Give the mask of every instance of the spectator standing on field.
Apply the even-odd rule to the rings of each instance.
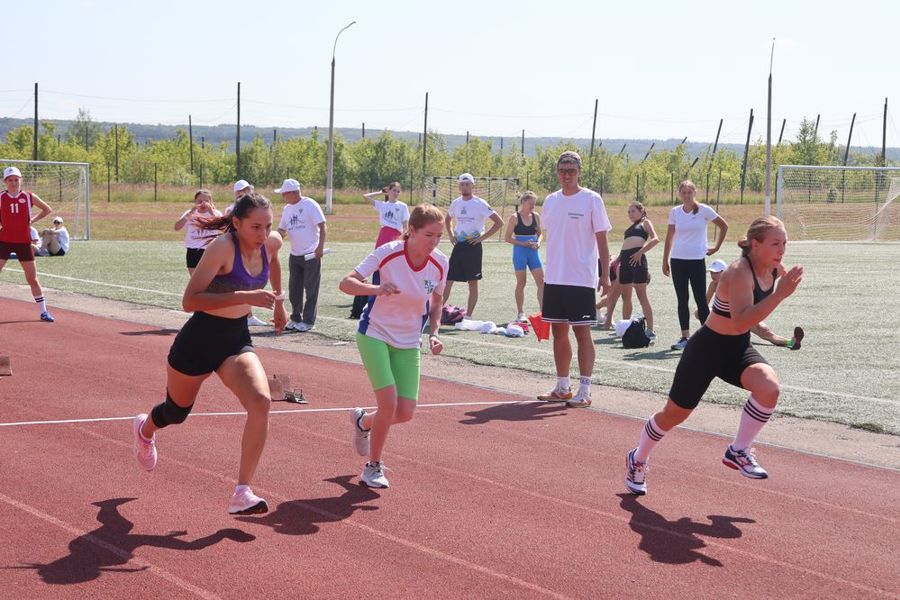
[[[282,186],[274,192],[282,195],[285,206],[278,228],[282,238],[288,237],[290,242],[289,273],[289,295],[292,311],[285,329],[303,332],[311,331],[315,324],[321,275],[321,264],[327,232],[326,219],[318,203],[313,199],[301,195],[301,185],[296,179],[284,179]]]

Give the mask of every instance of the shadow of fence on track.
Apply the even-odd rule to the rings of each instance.
[[[709,523],[695,522],[686,516],[673,521],[668,520],[662,515],[644,506],[639,502],[638,497],[631,494],[623,493],[617,495],[621,498],[620,506],[632,515],[629,524],[630,528],[641,536],[639,549],[645,552],[652,561],[669,564],[687,564],[698,561],[711,566],[722,567],[723,563],[699,551],[707,547],[706,542],[698,536],[723,539],[736,539],[742,537],[742,531],[734,523],[755,523],[755,519],[717,515],[708,515]]]
[[[555,403],[539,402],[531,402],[527,403],[509,404],[490,406],[484,409],[463,413],[470,418],[459,421],[461,424],[474,425],[486,424],[492,421],[511,421],[515,422],[541,420],[553,417],[565,416],[568,408],[564,402]]]
[[[239,517],[238,520],[245,523],[270,527],[277,533],[285,535],[310,535],[319,532],[321,523],[338,522],[349,518],[357,511],[378,510],[377,506],[362,504],[380,498],[380,494],[361,484],[351,483],[351,475],[345,475],[324,480],[333,483],[344,489],[342,494],[329,497],[287,501],[279,504],[275,511],[259,517],[253,516]]]
[[[234,528],[221,529],[210,535],[191,541],[179,539],[187,535],[187,531],[175,531],[164,535],[142,534],[131,533],[135,525],[119,513],[118,507],[136,498],[115,498],[92,503],[100,508],[97,519],[102,524],[99,528],[73,539],[69,544],[69,554],[47,564],[34,563],[10,568],[19,569],[34,569],[45,583],[57,585],[79,584],[97,579],[105,572],[128,573],[146,571],[150,566],[140,564],[139,559],[134,567],[125,567],[134,557],[133,552],[138,548],[145,546],[181,551],[192,551],[201,550],[227,539],[239,542],[249,542],[255,540],[255,536]]]

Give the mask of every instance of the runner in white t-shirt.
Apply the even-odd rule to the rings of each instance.
[[[562,152],[557,162],[557,174],[562,188],[546,197],[543,205],[542,225],[547,234],[546,262],[542,317],[552,327],[557,384],[551,392],[537,398],[548,401],[566,401],[571,407],[585,407],[591,404],[591,382],[595,353],[590,327],[596,323],[595,291],[598,279],[602,285],[609,286],[608,271],[598,274],[598,253],[600,264],[609,265],[607,234],[611,226],[601,195],[579,185],[582,161],[577,152]],[[570,390],[569,377],[572,355],[569,333],[570,325],[574,333],[578,349],[579,389],[574,398]]]
[[[401,184],[396,181],[387,185],[379,192],[372,192],[363,195],[379,213],[380,228],[375,244],[376,248],[386,243],[400,239],[406,229],[409,218],[409,210],[406,204],[398,199],[402,191]],[[367,300],[365,296],[355,296],[350,315],[350,319],[360,319]],[[384,199],[380,200],[376,198],[383,195]]]
[[[188,272],[192,275],[203,254],[206,247],[211,240],[219,235],[221,231],[204,229],[199,220],[219,217],[223,215],[214,205],[211,192],[206,189],[199,189],[194,196],[194,205],[188,210],[183,213],[173,227],[177,231],[185,228],[186,265]]]
[[[473,195],[474,177],[468,173],[463,173],[458,178],[460,197],[453,200],[449,208],[445,226],[453,247],[449,261],[448,282],[443,295],[444,305],[448,302],[454,281],[468,282],[469,292],[467,304],[467,316],[472,317],[478,298],[478,282],[482,277],[482,259],[483,253],[482,242],[501,229],[504,223],[502,218],[481,198]],[[484,232],[484,223],[490,219],[493,223],[488,231]]]
[[[437,248],[442,235],[444,214],[433,205],[421,204],[412,209],[406,238],[380,246],[342,280],[339,287],[346,294],[368,296],[368,304],[360,321],[356,338],[361,358],[375,393],[377,411],[368,414],[359,407],[352,412],[353,444],[358,454],[370,457],[361,475],[361,481],[370,487],[385,488],[390,486],[384,474],[382,455],[386,439],[391,425],[412,420],[419,392],[420,374],[420,346],[423,325],[429,322],[431,334],[429,338],[431,352],[436,355],[442,351],[443,345],[437,336],[442,308],[442,298],[448,270],[448,259]],[[364,283],[371,276],[372,284]]]
[[[673,207],[669,213],[667,233],[665,239],[662,270],[665,276],[671,276],[676,291],[681,338],[670,347],[674,350],[684,350],[690,335],[690,313],[688,301],[688,289],[690,285],[697,308],[699,321],[704,324],[709,314],[709,309],[705,300],[706,286],[706,268],[705,257],[717,252],[724,241],[728,228],[726,221],[707,205],[696,202],[696,185],[688,179],[680,183],[678,193],[683,205]],[[714,247],[708,248],[707,227],[710,222],[718,227],[717,241]]]
[[[289,294],[292,310],[286,329],[301,332],[311,331],[315,324],[321,274],[321,259],[323,255],[327,229],[325,217],[318,203],[312,198],[301,196],[301,186],[296,179],[285,179],[281,187],[273,191],[281,195],[286,204],[277,230],[283,237],[288,237],[290,242],[289,271]]]

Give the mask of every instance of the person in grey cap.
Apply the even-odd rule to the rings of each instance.
[[[321,264],[327,232],[326,219],[318,203],[312,198],[301,196],[301,185],[296,179],[284,179],[282,186],[273,192],[281,194],[286,204],[277,230],[283,238],[288,237],[290,242],[289,273],[289,295],[292,311],[285,329],[301,332],[311,331],[315,324],[321,275]]]
[[[478,300],[478,283],[482,278],[482,242],[492,236],[504,225],[504,221],[490,206],[485,200],[473,194],[474,178],[470,173],[462,173],[458,179],[460,196],[451,202],[444,225],[453,246],[449,262],[447,282],[443,296],[444,305],[448,303],[454,281],[468,282],[469,292],[467,307],[467,316],[471,318]],[[492,220],[492,225],[486,233],[483,226],[487,220]]]

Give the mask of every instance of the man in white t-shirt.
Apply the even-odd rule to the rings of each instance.
[[[281,187],[273,192],[281,194],[286,204],[278,228],[279,233],[290,240],[289,275],[289,297],[292,307],[292,311],[285,329],[305,332],[313,329],[316,318],[321,272],[321,259],[323,255],[327,229],[325,217],[318,203],[312,198],[301,196],[301,187],[297,179],[285,179]]]
[[[43,250],[50,256],[64,256],[69,250],[69,243],[70,239],[67,229],[63,224],[63,218],[59,216],[55,216],[52,222],[52,228],[42,230],[40,233]]]
[[[596,323],[595,291],[599,277],[601,285],[609,286],[608,268],[598,275],[598,255],[601,264],[609,265],[607,234],[611,226],[601,195],[579,185],[582,162],[577,152],[562,152],[557,162],[557,174],[562,188],[547,196],[542,207],[541,224],[546,233],[547,244],[542,319],[551,324],[557,384],[552,391],[537,398],[547,401],[565,401],[571,407],[588,407],[591,403],[591,378],[596,353],[589,328]],[[569,383],[572,350],[569,338],[570,325],[576,338],[580,384],[578,392],[573,396]]]
[[[458,179],[460,196],[451,203],[445,225],[453,247],[449,262],[448,278],[443,297],[444,305],[448,302],[454,281],[468,282],[469,294],[467,305],[467,316],[472,317],[478,298],[478,282],[482,277],[482,257],[483,253],[482,242],[488,239],[502,227],[504,223],[501,217],[482,198],[473,195],[474,177],[468,173],[462,173]],[[489,218],[493,223],[486,233],[483,226]]]

